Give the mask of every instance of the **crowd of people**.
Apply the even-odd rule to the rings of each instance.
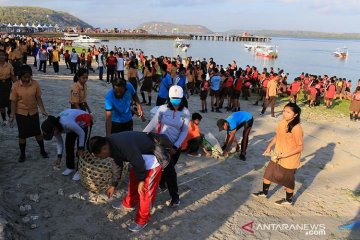
[[[170,197],[169,207],[177,207],[181,204],[175,167],[182,153],[186,152],[191,157],[201,157],[200,149],[205,156],[211,156],[211,150],[204,145],[204,136],[200,128],[201,119],[208,111],[207,97],[210,97],[209,111],[221,113],[223,108],[231,114],[226,118],[217,120],[218,131],[226,130],[227,134],[222,148],[224,157],[228,157],[233,145],[241,160],[245,161],[249,135],[255,118],[251,113],[240,110],[240,97],[248,101],[252,94],[259,94],[254,106],[263,101],[261,115],[265,114],[267,107],[271,107],[271,117],[277,118],[274,111],[277,96],[290,95],[290,102],[284,107],[281,120],[276,130],[276,134],[263,154],[268,154],[273,147],[278,154],[270,163],[265,171],[262,191],[253,195],[266,197],[270,184],[274,182],[286,187],[286,198],[276,202],[281,205],[292,204],[296,170],[299,166],[303,146],[300,119],[301,111],[297,104],[301,90],[307,103],[310,107],[320,104],[320,98],[324,96],[326,107],[331,108],[333,101],[336,97],[351,99],[351,120],[359,118],[360,86],[358,86],[355,93],[351,94],[351,82],[333,77],[302,74],[291,84],[287,84],[288,76],[282,69],[264,68],[261,73],[256,67],[247,66],[243,69],[234,61],[226,67],[219,65],[212,59],[195,60],[191,58],[146,56],[143,51],[116,47],[111,52],[106,46],[89,48],[78,55],[75,49],[70,53],[62,47],[41,42],[34,44],[38,50],[34,59],[36,70],[46,72],[46,66],[52,54],[50,63],[54,66],[54,72],[58,74],[61,55],[65,60],[66,65],[74,76],[74,84],[70,87],[69,107],[56,116],[48,115],[41,97],[42,93],[39,84],[33,77],[33,69],[27,62],[27,56],[36,53],[22,46],[33,47],[34,39],[14,39],[0,44],[0,75],[1,111],[4,124],[6,120],[6,109],[9,118],[8,123],[13,126],[16,118],[20,151],[19,162],[26,162],[26,138],[35,137],[40,147],[40,154],[45,158],[49,157],[44,145],[44,140],[50,140],[55,136],[57,144],[57,159],[54,163],[55,167],[59,167],[65,150],[66,168],[62,173],[65,177],[73,173],[72,179],[77,182],[81,177],[76,160],[87,150],[99,158],[113,157],[113,180],[106,192],[109,197],[113,196],[119,181],[124,162],[129,162],[131,166],[128,194],[122,202],[118,201],[113,204],[113,208],[137,209],[135,220],[129,227],[129,231],[140,231],[148,224],[150,217],[150,210],[154,203],[158,188],[161,192],[168,190]],[[113,86],[104,97],[105,127],[104,136],[91,136],[91,129],[94,123],[94,117],[87,100],[88,94],[87,83],[93,62],[96,62],[99,80],[103,80],[103,70],[107,71],[106,81]],[[144,120],[143,104],[152,106],[152,93],[157,91],[156,112],[142,132],[133,131],[133,116],[137,115]],[[199,112],[189,113],[189,96],[199,94],[202,108]],[[235,136],[240,128],[244,128],[240,147]],[[39,111],[48,118],[40,125]],[[142,98],[141,102],[138,96],[138,91]],[[62,134],[66,135],[64,144]],[[147,102],[145,92],[148,96]]]

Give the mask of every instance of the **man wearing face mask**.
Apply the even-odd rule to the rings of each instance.
[[[160,186],[161,190],[165,192],[167,186],[171,197],[170,206],[175,207],[179,206],[180,202],[178,191],[177,176],[175,166],[179,158],[181,152],[180,147],[187,135],[190,116],[189,110],[184,105],[183,96],[183,90],[180,86],[174,85],[169,89],[169,100],[168,104],[159,107],[155,115],[143,131],[148,132],[154,131],[160,134],[163,134],[167,136],[173,144],[173,148],[171,151],[171,159],[169,165],[165,168],[161,179]]]
[[[139,115],[139,117],[143,117],[143,113],[141,105],[135,90],[131,84],[127,82],[123,79],[119,79],[117,82],[113,83],[113,88],[107,93],[105,97],[106,125],[105,127],[106,131],[106,136],[110,136],[110,134],[120,132],[133,130],[133,124],[131,106],[131,99],[136,103]]]

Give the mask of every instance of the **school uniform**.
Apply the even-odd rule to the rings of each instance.
[[[13,66],[9,63],[7,63],[5,62],[3,66],[0,66],[0,109],[3,108],[8,108],[9,111],[10,109],[10,98],[9,100],[12,84],[12,76],[14,76]]]
[[[263,108],[261,112],[263,115],[270,104],[271,110],[271,116],[275,117],[275,111],[274,113],[276,99],[277,91],[277,82],[275,79],[271,79],[273,80],[270,80],[267,86],[268,96],[269,98],[265,100]]]
[[[294,189],[295,185],[295,174],[297,169],[300,165],[300,161],[301,153],[299,153],[285,158],[281,158],[278,160],[271,160],[266,168],[264,175],[264,178],[270,181],[278,184],[290,189]],[[282,153],[286,153],[291,151],[295,148],[303,145],[303,135],[302,128],[300,124],[295,125],[291,132],[287,132],[288,124],[286,120],[282,120],[278,125],[276,129],[276,133],[275,152]]]
[[[29,137],[41,135],[40,124],[38,110],[38,105],[37,98],[41,97],[42,93],[41,89],[37,81],[31,80],[29,84],[25,86],[20,79],[13,84],[11,91],[10,98],[9,98],[12,102],[16,103],[16,119],[18,128],[19,138],[25,139]]]
[[[77,82],[73,84],[70,92],[70,96],[69,101],[72,109],[76,108],[74,104],[78,104],[79,105],[81,110],[86,111],[87,93],[87,86],[86,82],[83,86],[80,82]]]

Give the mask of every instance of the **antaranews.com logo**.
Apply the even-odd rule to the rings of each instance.
[[[298,231],[303,232],[307,236],[325,236],[326,234],[326,228],[325,224],[310,224],[306,223],[300,224],[282,224],[284,223],[277,224],[273,223],[267,224],[259,223],[257,224],[253,221],[252,221],[240,227],[245,231],[246,231],[251,234],[255,234],[256,231],[279,231],[283,232],[288,231]]]

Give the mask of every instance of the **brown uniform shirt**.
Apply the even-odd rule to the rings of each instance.
[[[267,86],[269,95],[269,97],[275,97],[277,94],[277,81],[275,79],[271,79],[273,80],[270,80]]]
[[[23,57],[21,50],[18,48],[16,48],[16,49],[10,52],[9,55],[9,59],[13,61],[14,60],[18,60],[22,59],[22,55]]]
[[[4,81],[12,78],[12,76],[14,76],[13,66],[9,63],[6,63],[2,66],[0,66],[0,81]]]
[[[21,81],[18,81],[14,83],[11,90],[10,99],[11,101],[16,102],[16,114],[24,115],[24,116],[37,114],[38,110],[38,105],[37,98],[41,97],[42,93],[41,89],[37,81],[33,80],[31,80],[31,82],[26,86],[23,85]]]
[[[279,153],[286,153],[292,151],[297,147],[303,145],[303,132],[300,123],[293,127],[292,131],[289,134],[287,131],[287,124],[286,120],[282,120],[278,125],[276,131],[276,136],[275,151]],[[300,159],[301,153],[285,158],[281,158],[278,163],[283,167],[287,169],[297,169],[300,165]]]
[[[81,82],[78,82],[73,84],[70,92],[70,100],[69,98],[70,104],[79,103],[77,104],[85,103],[87,100],[87,85],[85,84],[84,86],[79,83]]]

